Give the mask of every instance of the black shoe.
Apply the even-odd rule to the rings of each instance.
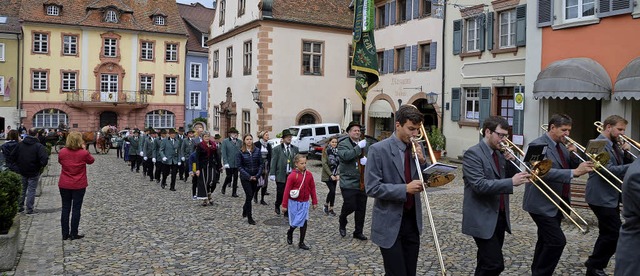
[[[325,204],[323,208],[323,211],[327,216],[329,213],[328,205]]]
[[[288,217],[288,211],[285,211],[283,214],[284,217]]]
[[[266,192],[265,191],[265,195],[270,195],[270,193]]]
[[[341,237],[346,237],[346,229],[342,228],[339,228],[339,232]]]
[[[261,200],[260,204],[263,205],[269,205],[263,200]]]
[[[184,180],[184,178],[182,177],[180,177],[179,180]]]
[[[223,194],[225,194],[225,190],[223,188],[221,191],[221,194],[225,195]]]
[[[248,223],[251,225],[255,225],[257,223],[251,218],[253,217],[249,217],[248,219]]]
[[[310,247],[306,245],[303,243],[299,243],[298,247],[301,249],[306,250],[310,250]]]
[[[153,182],[154,180],[155,179],[150,179],[150,182]]]
[[[71,235],[70,238],[72,240],[76,240],[84,238],[84,235]]]
[[[170,191],[176,191],[176,189],[174,188],[170,188]]]
[[[187,182],[188,178],[184,178],[184,182]]]
[[[71,237],[69,235],[62,235],[62,240],[67,240]]]
[[[361,233],[357,234],[353,234],[353,238],[364,241],[369,239]]]
[[[329,209],[329,214],[333,215],[331,216],[336,216],[336,213],[331,209],[330,211]]]
[[[257,205],[258,201],[257,198],[254,198],[254,203],[256,203]]]
[[[588,276],[607,276],[607,274],[602,270],[604,269],[600,269],[590,268],[588,266],[586,274]]]
[[[167,184],[161,184],[161,188],[164,189],[165,189],[166,185]]]
[[[232,197],[240,197],[236,194],[232,194]]]
[[[289,231],[291,230],[287,231],[287,244],[291,245],[293,242],[293,231]]]
[[[246,212],[243,211],[242,216],[244,218],[248,217],[247,216]]]
[[[275,213],[278,215],[282,214],[281,213],[280,208],[276,207],[275,208]]]

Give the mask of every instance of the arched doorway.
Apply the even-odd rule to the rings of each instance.
[[[439,126],[439,122],[436,110],[433,105],[429,104],[426,99],[419,99],[415,101],[412,104],[418,108],[420,112],[424,115],[424,119],[423,124],[426,130],[430,131],[431,127],[435,125],[435,126]]]
[[[100,123],[99,127],[102,127],[107,125],[116,126],[117,128],[117,114],[114,112],[109,111],[105,111],[100,114]]]
[[[299,125],[314,124],[316,123],[316,119],[312,114],[306,113],[307,114],[302,115],[299,120],[298,123]]]

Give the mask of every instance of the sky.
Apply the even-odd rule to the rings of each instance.
[[[176,0],[176,2],[185,4],[189,4],[198,2],[202,4],[204,6],[210,8],[212,8],[213,2],[215,0]]]

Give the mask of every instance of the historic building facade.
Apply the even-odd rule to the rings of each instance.
[[[0,12],[0,110],[0,129],[6,130],[9,125],[13,129],[17,129],[20,119],[20,112],[17,107],[18,99],[18,88],[21,84],[20,71],[22,52],[21,46],[22,40],[21,30],[19,22],[19,3],[12,1],[0,1],[2,8]]]

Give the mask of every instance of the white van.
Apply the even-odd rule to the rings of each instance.
[[[311,143],[336,135],[340,134],[341,128],[339,124],[335,123],[324,123],[322,124],[315,124],[292,126],[289,129],[292,135],[292,144],[298,147],[300,153],[306,153],[309,151],[309,147]],[[280,144],[282,138],[276,138],[269,141],[272,145],[274,147]]]

